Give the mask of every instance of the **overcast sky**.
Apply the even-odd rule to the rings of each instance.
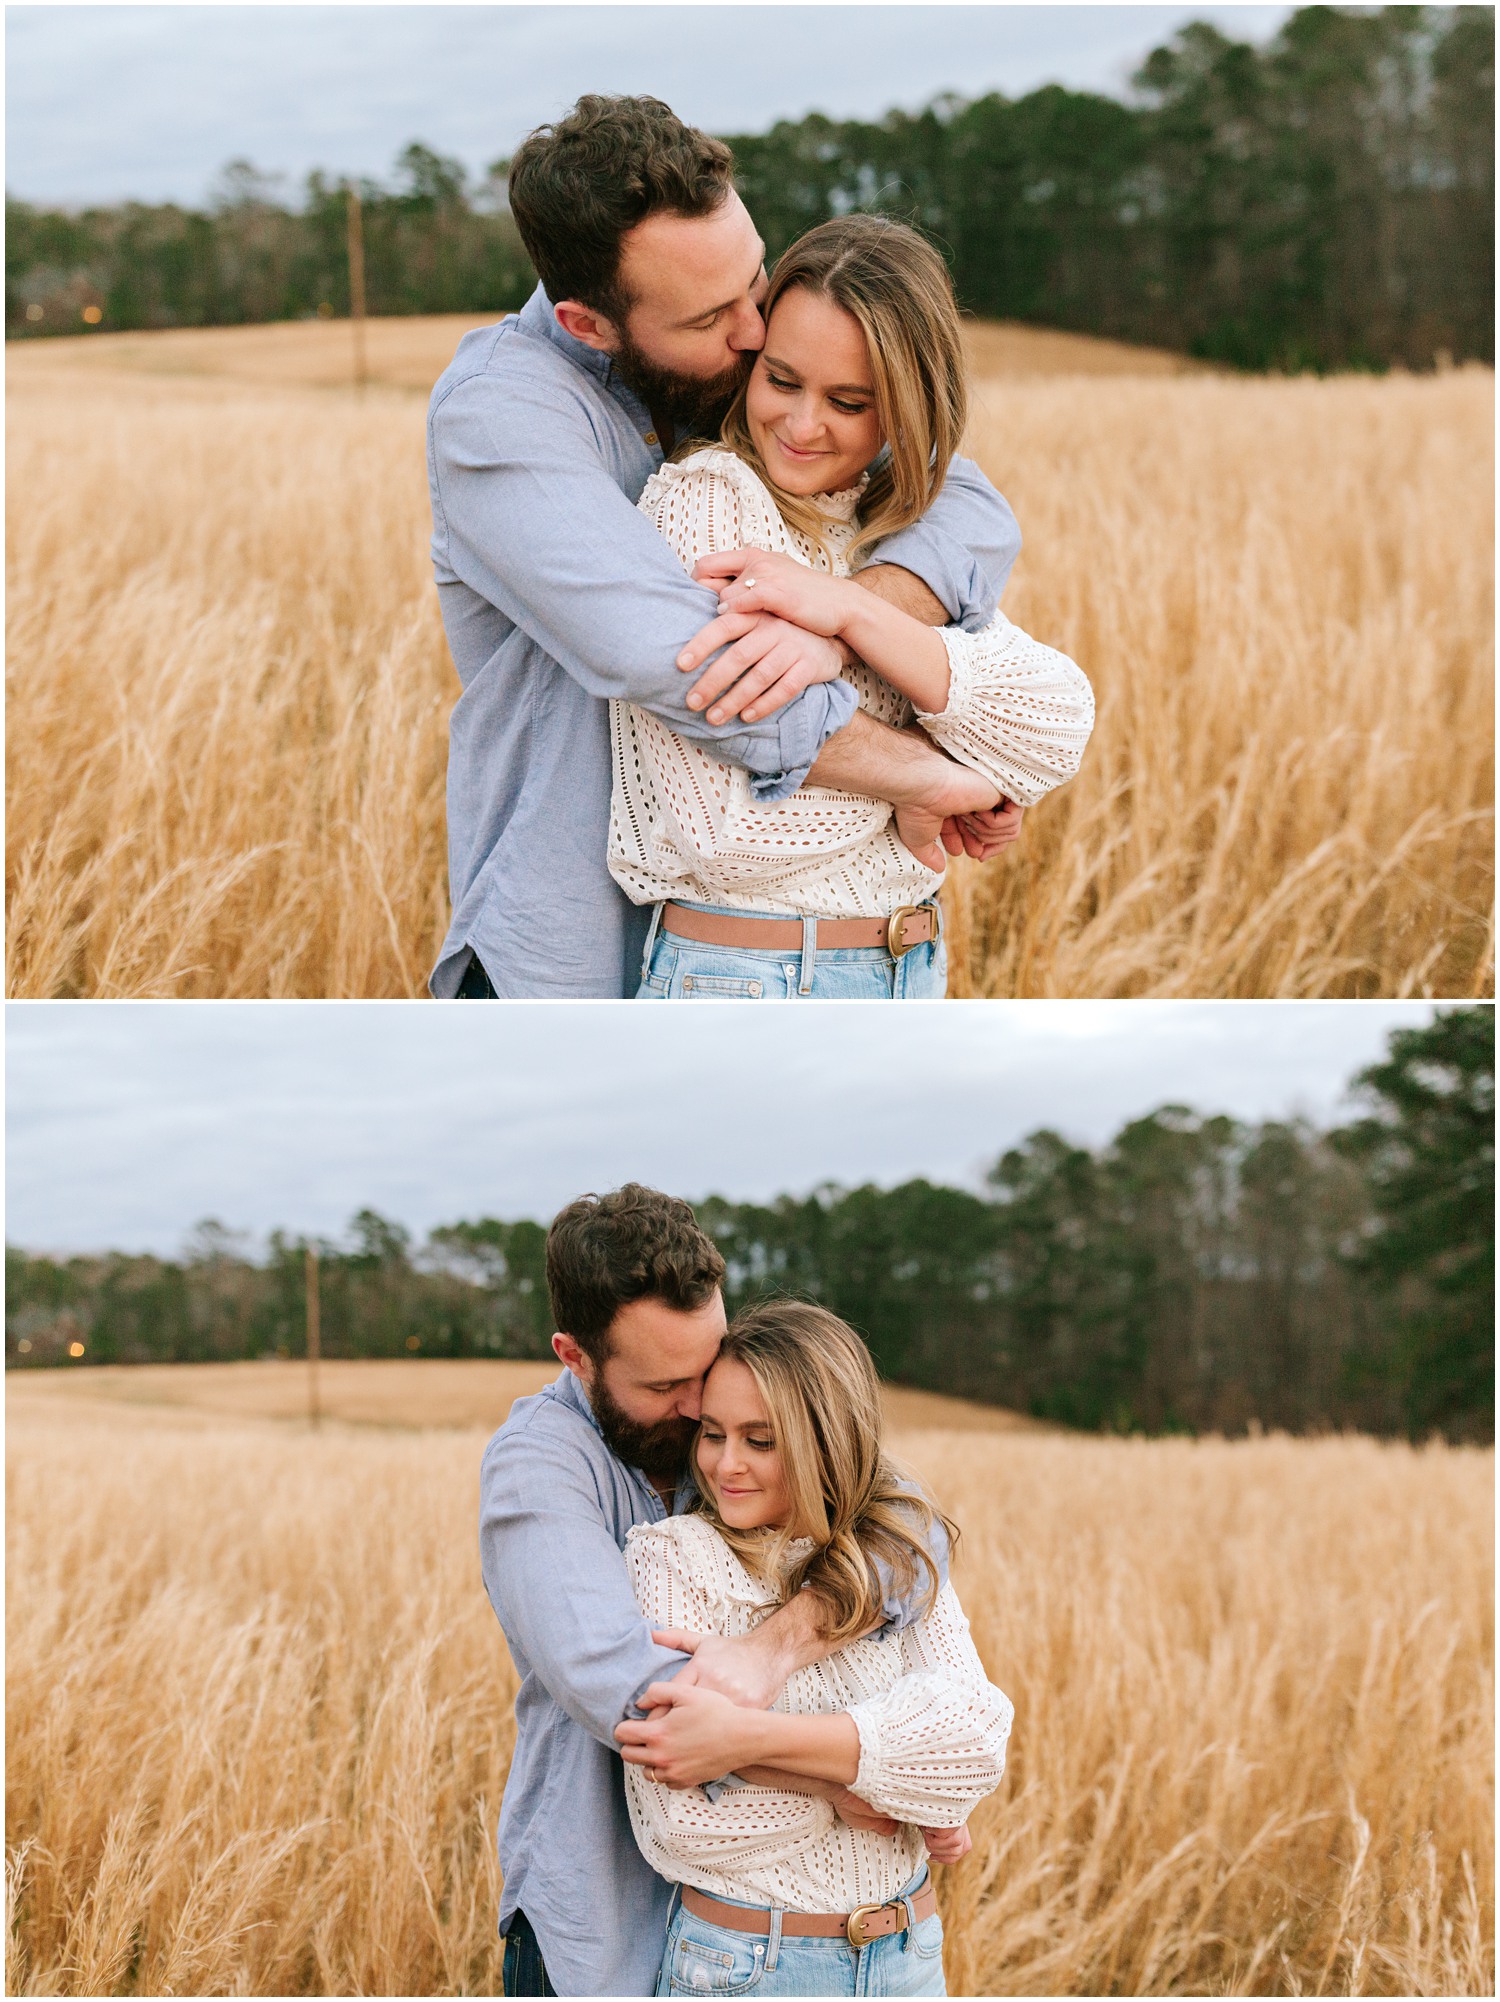
[[[1337,1114],[1349,1074],[1381,1053],[1391,1028],[1431,1020],[1429,1004],[1072,1002],[898,1007],[731,1008],[509,1003],[502,1007],[364,1003],[12,1003],[7,1010],[7,1240],[35,1250],[177,1249],[194,1223],[209,1216],[261,1236],[274,1226],[337,1237],[356,1209],[367,1204],[415,1229],[482,1215],[547,1219],[572,1196],[638,1178],[685,1195],[757,1199],[830,1181],[892,1185],[915,1175],[971,1186],[1004,1148],[1045,1124],[1085,1142],[1107,1139],[1124,1120],[1170,1100],[1245,1117]]]
[[[1234,36],[1260,42],[1293,10],[1267,5],[718,5],[667,6],[475,5],[13,5],[6,8],[7,190],[39,202],[203,201],[223,164],[237,156],[297,183],[312,167],[384,177],[401,146],[417,138],[479,171],[588,90],[662,95],[689,121],[718,132],[755,131],[818,108],[832,115],[874,117],[893,107],[915,109],[940,92],[1022,94],[1048,82],[1122,95],[1138,62],[1189,19],[1209,19]]]

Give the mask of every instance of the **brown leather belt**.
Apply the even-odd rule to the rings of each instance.
[[[856,1948],[903,1930],[907,1924],[906,1902],[899,1899],[880,1905],[865,1905],[848,1914],[811,1914],[787,1911],[782,1914],[781,1931],[787,1937],[844,1937]],[[764,1936],[770,1935],[771,1914],[769,1910],[724,1903],[693,1887],[682,1886],[681,1901],[687,1910],[721,1928]],[[930,1879],[909,1900],[918,1924],[934,1913],[937,1907],[935,1889]]]
[[[668,933],[702,944],[753,949],[800,952],[803,946],[802,920],[734,916],[707,912],[697,908],[668,902],[663,908],[662,927]],[[940,910],[933,904],[900,906],[889,918],[859,919],[817,919],[816,943],[820,949],[879,948],[898,958],[915,946],[935,941],[941,934]]]

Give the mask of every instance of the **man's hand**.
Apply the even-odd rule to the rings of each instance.
[[[811,784],[889,801],[896,810],[897,831],[911,852],[937,873],[947,866],[941,838],[945,822],[960,816],[983,814],[999,804],[998,787],[989,779],[941,753],[919,728],[896,730],[859,711],[824,743],[808,775]]]
[[[1024,808],[1012,801],[1002,801],[999,806],[983,812],[952,816],[944,822],[941,837],[943,845],[950,855],[963,853],[978,861],[987,861],[1018,839]]]
[[[947,1864],[956,1863],[972,1851],[972,1840],[966,1824],[956,1827],[928,1828],[919,1826],[918,1831],[922,1836],[931,1861]]]
[[[699,1634],[683,1630],[654,1630],[652,1638],[660,1646],[689,1654],[692,1658],[673,1679],[674,1684],[711,1691],[740,1706],[753,1709],[770,1709],[789,1674],[779,1649],[767,1644],[769,1637],[764,1626],[739,1639]]]
[[[738,1765],[746,1748],[745,1722],[759,1713],[747,1711],[713,1690],[683,1683],[684,1670],[671,1680],[652,1684],[639,1699],[648,1714],[641,1720],[626,1720],[614,1729],[626,1762],[646,1769],[647,1777],[677,1790],[722,1777]]]
[[[715,726],[737,717],[752,723],[779,711],[809,686],[839,678],[847,656],[840,643],[767,613],[723,613],[699,632],[678,657],[677,665],[685,674],[695,671],[709,655],[722,646],[725,650],[700,677],[686,698],[688,708],[707,711],[707,720]]]
[[[943,758],[947,771],[939,769],[932,776],[932,786],[928,798],[894,802],[894,823],[898,837],[918,861],[940,874],[946,867],[947,853],[961,852],[947,841],[947,829],[962,819],[995,810],[996,789],[991,781],[971,768]]]

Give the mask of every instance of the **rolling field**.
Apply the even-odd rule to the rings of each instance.
[[[514,1678],[479,1581],[474,1525],[478,1459],[488,1430],[539,1374],[531,1365],[325,1364],[327,1423],[316,1435],[294,1417],[304,1373],[293,1364],[8,1376],[7,1823],[10,1993],[496,1994],[494,1825],[511,1745]],[[966,1532],[956,1577],[985,1663],[1018,1709],[1007,1780],[974,1819],[975,1854],[939,1875],[953,1993],[1493,1993],[1493,1454],[1350,1439],[1148,1442],[1079,1438],[894,1394],[894,1442]]]
[[[1492,374],[1475,368],[1428,378],[1232,379],[1185,368],[1175,357],[1020,328],[975,327],[976,410],[969,446],[1017,508],[1027,544],[1004,602],[1014,619],[1077,657],[1099,694],[1099,724],[1079,779],[1031,815],[1020,848],[986,868],[955,862],[946,889],[955,995],[1487,995],[1492,983]],[[428,570],[423,397],[467,323],[446,319],[371,325],[373,386],[361,401],[346,389],[348,328],[319,324],[12,344],[9,350],[8,991],[15,996],[393,996],[419,993],[447,921],[443,780],[447,717],[457,693]]]

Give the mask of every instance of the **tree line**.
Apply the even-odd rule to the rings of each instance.
[[[948,257],[962,306],[973,313],[1166,346],[1230,366],[1303,370],[1493,359],[1494,17],[1491,7],[1388,7],[1368,12],[1318,6],[1298,9],[1263,47],[1235,40],[1207,23],[1190,24],[1140,66],[1130,102],[1050,85],[1019,98],[943,96],[916,114],[894,111],[876,122],[809,116],[762,134],[730,135],[740,188],[774,256],[812,224],[856,208],[896,214],[927,231]],[[233,163],[210,210],[131,204],[73,213],[7,200],[7,333],[16,334],[232,323],[348,313],[343,184],[316,172],[295,209],[245,162]],[[373,313],[499,312],[520,306],[534,281],[504,200],[505,160],[472,187],[462,165],[416,142],[400,154],[392,187],[362,181],[369,308]]]
[[[1363,1116],[1330,1132],[1294,1120],[1248,1124],[1165,1105],[1093,1149],[1041,1130],[998,1158],[981,1193],[914,1181],[894,1189],[829,1187],[762,1205],[707,1198],[696,1210],[728,1261],[730,1309],[771,1292],[819,1299],[860,1330],[889,1380],[987,1401],[1087,1429],[1242,1432],[1253,1424],[1299,1431],[1332,1427],[1477,1440],[1493,1437],[1493,1011],[1469,1007],[1393,1035],[1386,1057],[1359,1076]],[[61,1260],[7,1250],[6,1366],[225,1360],[303,1353],[305,1239],[278,1232],[259,1260],[218,1223],[203,1224],[178,1259],[110,1254]],[[486,1219],[436,1228],[419,1247],[402,1226],[365,1209],[353,1219],[346,1243],[320,1242],[322,1343],[325,1356],[546,1357],[551,1350],[542,1225]]]

